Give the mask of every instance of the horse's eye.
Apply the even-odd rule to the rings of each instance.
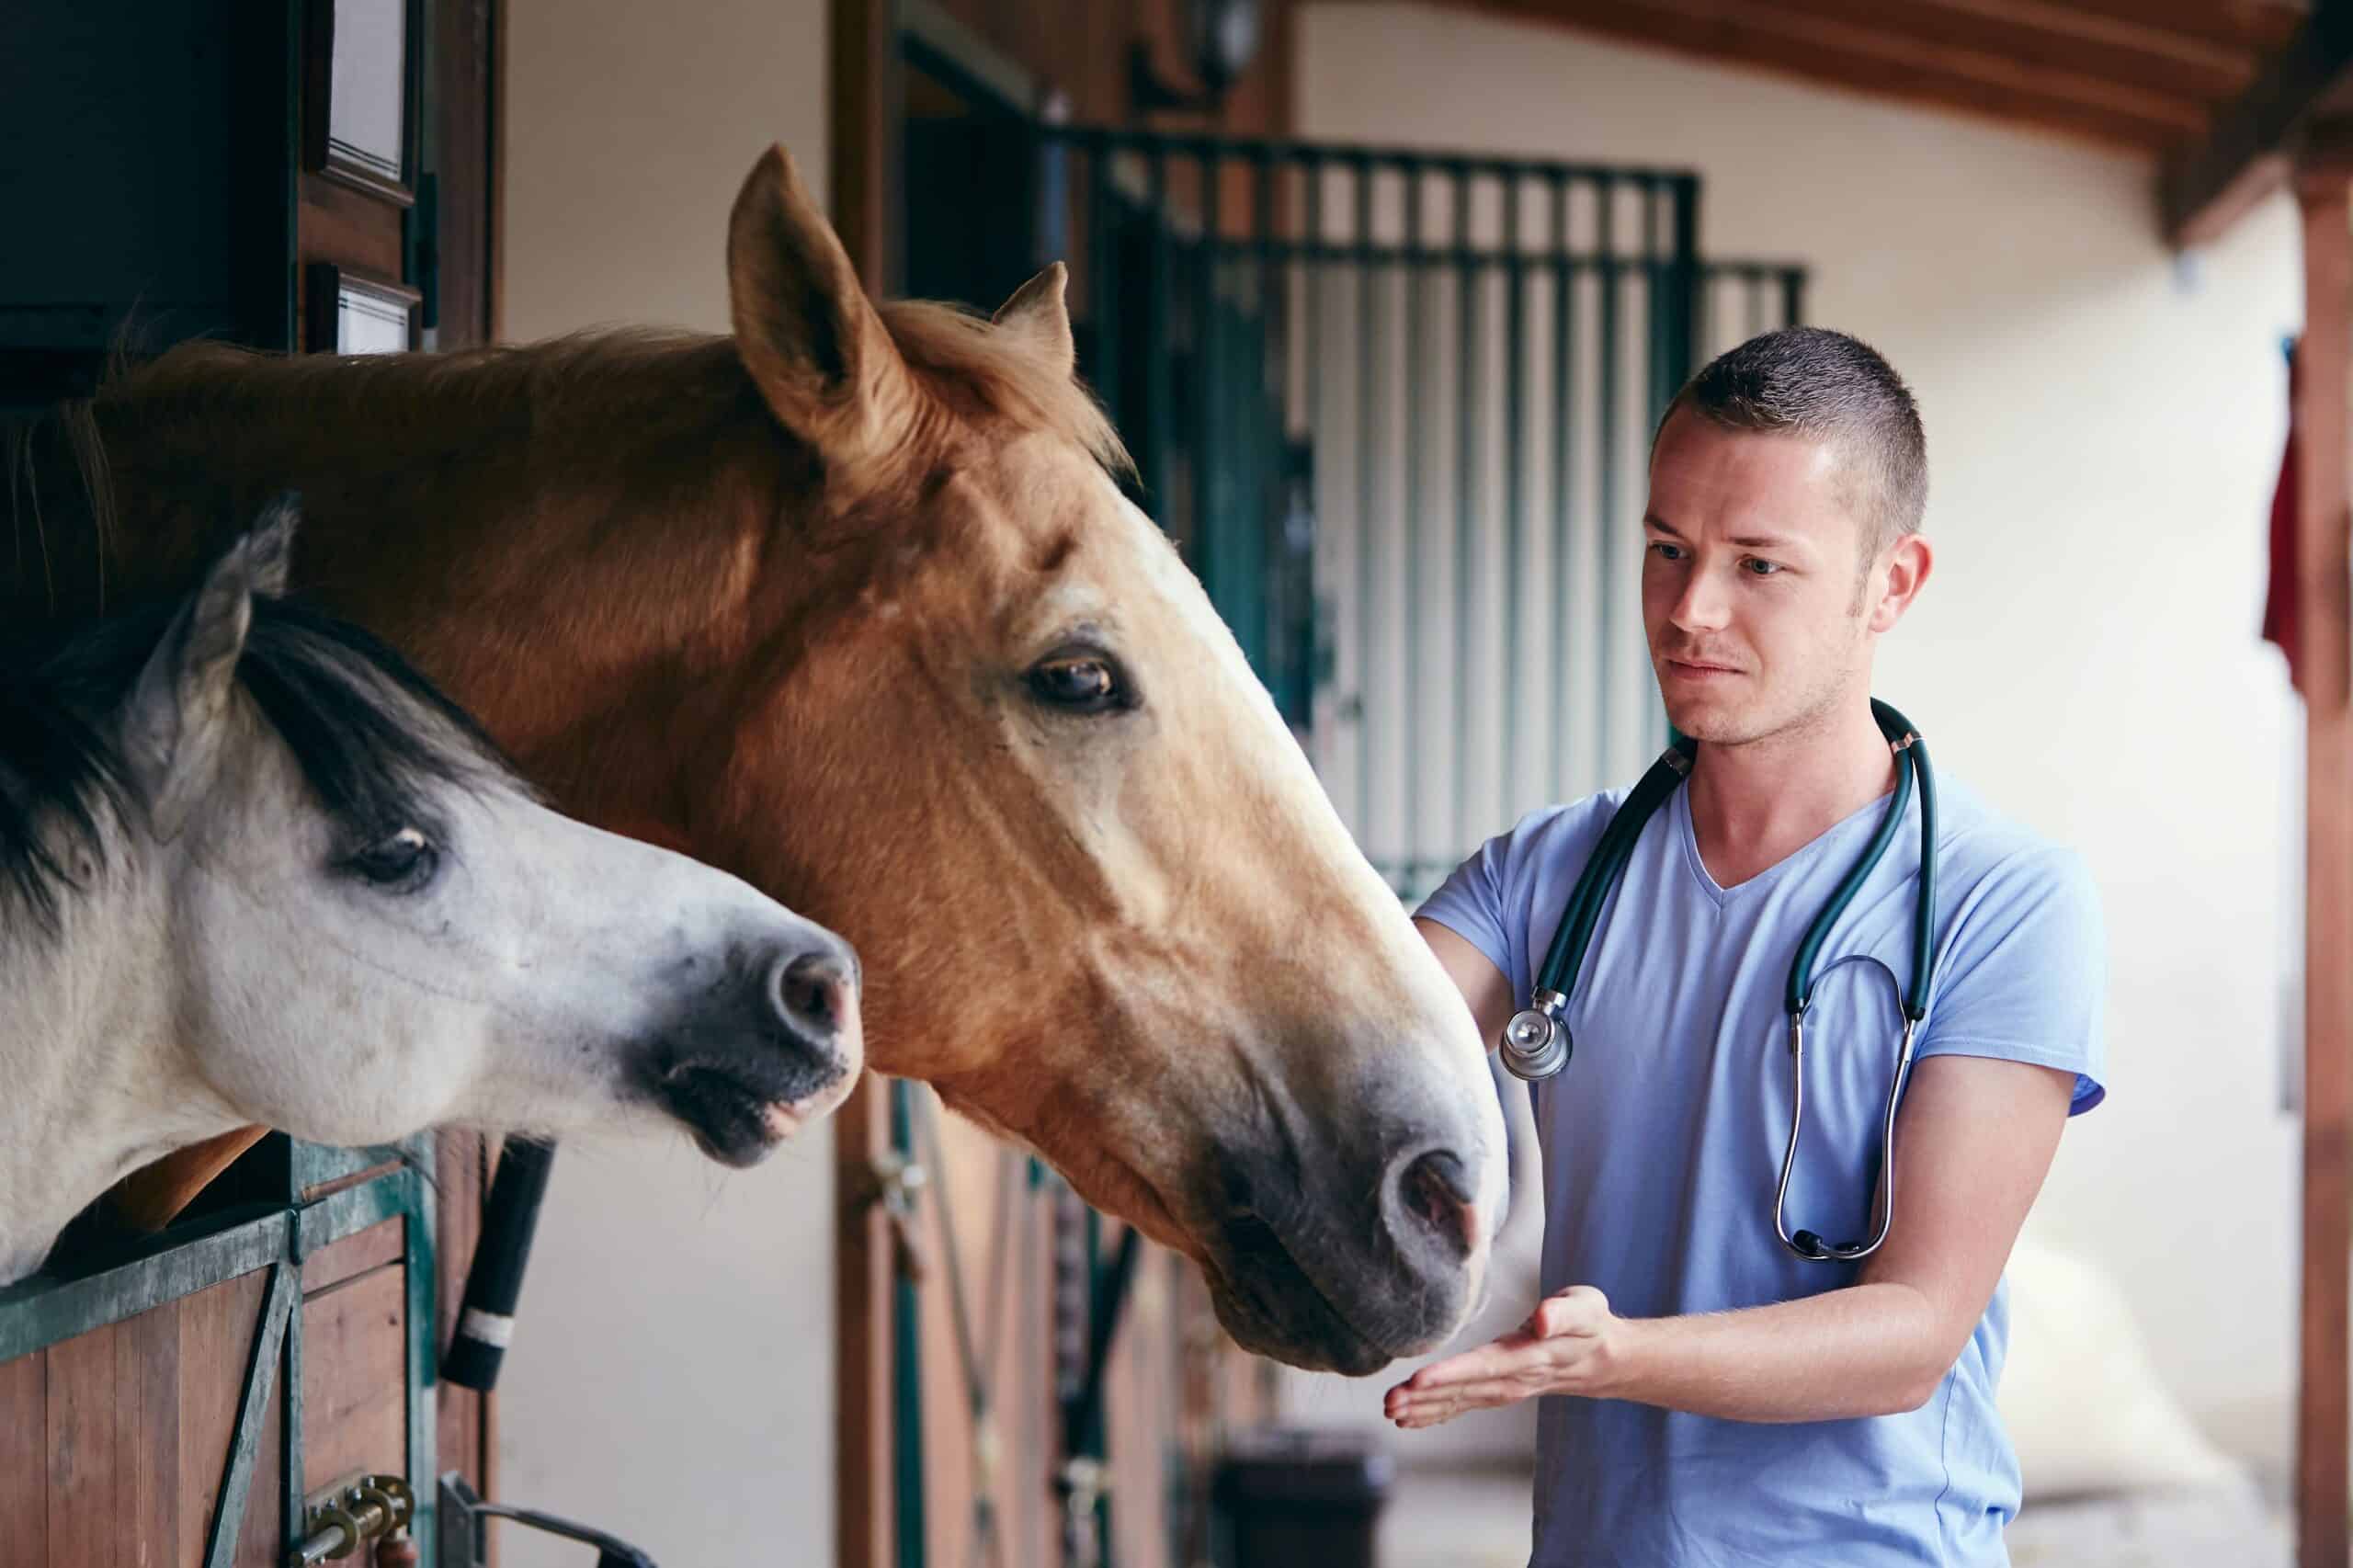
[[[1117,666],[1104,654],[1093,652],[1071,652],[1049,656],[1028,672],[1028,686],[1040,699],[1063,710],[1078,713],[1100,713],[1134,707],[1132,697]]]
[[[368,846],[347,861],[350,869],[369,882],[389,890],[413,891],[430,880],[438,863],[438,851],[420,830],[408,826]]]

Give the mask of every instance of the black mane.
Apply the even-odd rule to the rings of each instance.
[[[358,839],[434,823],[433,797],[440,790],[495,782],[522,790],[512,766],[476,722],[390,647],[357,626],[286,600],[255,597],[251,628],[237,669],[238,683],[290,751],[321,807]],[[147,808],[107,732],[179,606],[174,603],[124,615],[0,660],[0,891],[11,890],[46,928],[54,930],[64,893],[82,885],[78,864],[101,865],[108,847],[107,821],[143,826]]]

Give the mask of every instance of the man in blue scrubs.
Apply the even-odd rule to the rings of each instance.
[[[1870,708],[1873,653],[1930,578],[1925,437],[1911,393],[1881,357],[1849,336],[1798,327],[1757,337],[1705,368],[1676,399],[1654,443],[1642,587],[1645,634],[1669,719],[1700,744],[1690,778],[1650,820],[1608,904],[1566,1014],[1574,1058],[1536,1093],[1547,1203],[1540,1304],[1518,1333],[1426,1368],[1387,1395],[1387,1415],[1405,1428],[1540,1395],[1535,1568],[1727,1568],[1764,1563],[2000,1565],[2020,1481],[1994,1403],[2007,1332],[2001,1273],[2069,1118],[2101,1100],[2104,939],[2097,896],[2079,859],[2003,819],[1941,770],[1935,984],[1897,1123],[1894,1220],[1885,1245],[1858,1265],[1801,1261],[1776,1240],[1770,1210],[1790,1104],[1783,991],[1797,944],[1881,822],[1895,769]],[[1870,1235],[1881,1125],[1910,975],[1919,839],[1916,796],[1890,848],[1824,948],[1808,1031],[1805,1137],[1790,1186],[1789,1224],[1839,1241]],[[1533,813],[1463,863],[1416,917],[1492,1043],[1517,1007],[1620,791]]]

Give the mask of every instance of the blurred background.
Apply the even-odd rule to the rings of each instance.
[[[2336,0],[307,0],[290,6],[40,7],[0,51],[0,96],[52,105],[43,158],[8,160],[0,212],[70,213],[74,244],[0,247],[0,391],[24,403],[88,385],[134,302],[150,345],[204,331],[293,349],[443,347],[636,322],[727,331],[727,209],[756,156],[783,143],[875,290],[995,305],[1046,261],[1068,261],[1081,363],[1139,459],[1138,500],[1186,549],[1376,865],[1408,899],[1529,808],[1633,778],[1663,738],[1632,595],[1645,447],[1656,413],[1690,369],[1756,331],[1802,320],[1863,336],[1912,382],[1929,430],[1936,580],[1881,655],[1881,688],[1936,737],[1938,765],[2091,864],[2109,920],[2109,1101],[2070,1129],[2013,1272],[2016,1352],[2003,1397],[2027,1473],[2018,1562],[2287,1562],[2298,1523],[2345,1558],[2346,1096],[2341,1064],[2303,1086],[2307,1048],[2342,1063],[2353,1017],[2302,1014],[2307,915],[2334,954],[2348,930],[2336,877],[2307,880],[2307,727],[2319,836],[2345,812],[2343,459],[2282,479],[2309,278],[2335,291],[2303,358],[2308,415],[2343,449],[2353,19]],[[498,1496],[600,1523],[670,1562],[1193,1564],[1233,1558],[1250,1517],[1319,1517],[1332,1564],[1374,1517],[1389,1568],[1525,1561],[1534,1419],[1526,1407],[1402,1436],[1377,1420],[1392,1372],[1358,1382],[1274,1370],[1227,1346],[1188,1271],[1091,1214],[1049,1173],[893,1085],[755,1173],[719,1176],[684,1147],[581,1149],[550,1195],[516,1346],[495,1400],[442,1421]],[[1515,1324],[1535,1301],[1536,1190],[1523,1184],[1480,1339]],[[2264,629],[2268,593],[2301,614],[2311,713]],[[1534,1159],[1523,1095],[1503,1086],[1524,1176]],[[265,165],[281,177],[256,205],[222,171]],[[515,1535],[507,1568],[572,1559]]]

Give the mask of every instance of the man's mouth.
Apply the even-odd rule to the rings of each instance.
[[[1743,672],[1733,666],[1711,662],[1686,659],[1669,655],[1663,659],[1669,672],[1681,678],[1706,678],[1736,675]]]

